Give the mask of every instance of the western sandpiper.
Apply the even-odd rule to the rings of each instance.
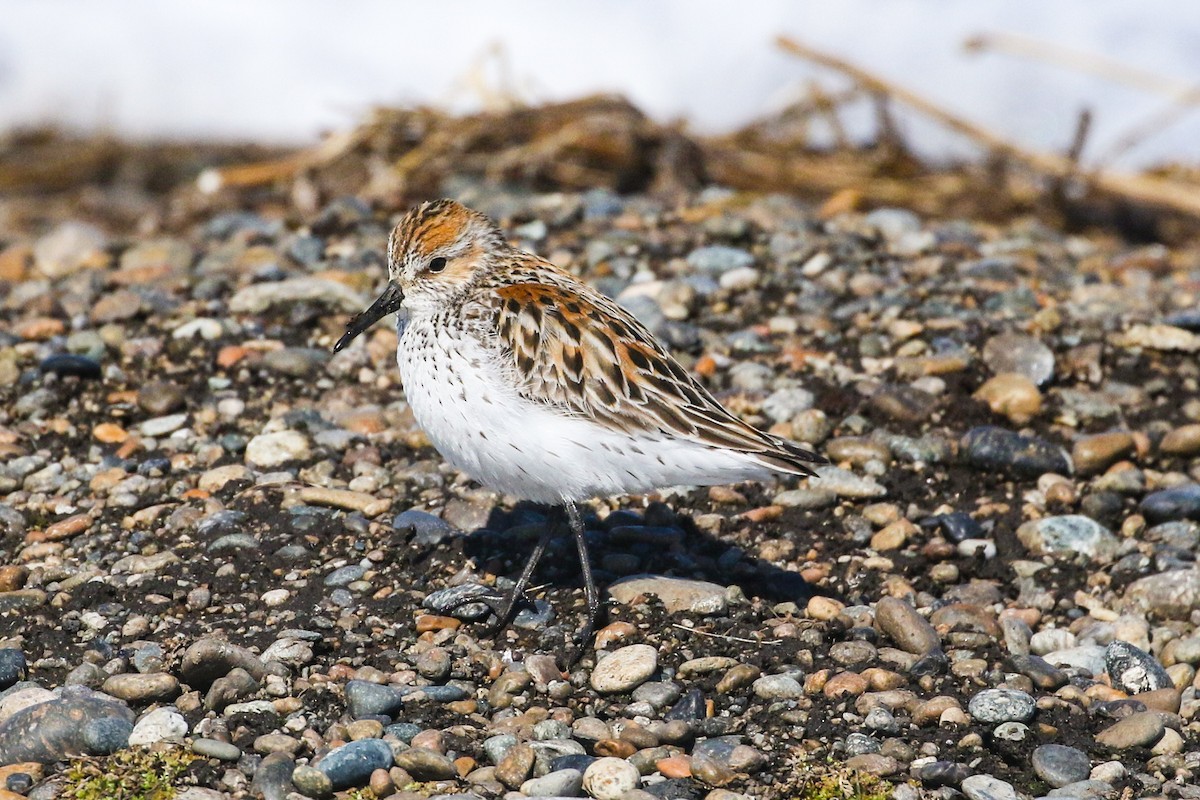
[[[766,478],[775,473],[813,475],[807,465],[825,460],[789,441],[755,429],[729,412],[622,306],[542,258],[510,246],[499,227],[485,216],[451,200],[437,200],[413,208],[393,229],[386,254],[390,282],[371,307],[352,319],[334,348],[339,351],[381,318],[398,310],[398,364],[413,415],[441,455],[452,465],[492,489],[553,507],[560,516],[542,533],[511,595],[494,598],[499,628],[506,624],[547,546],[564,519],[572,533],[581,563],[588,617],[579,637],[588,643],[601,605],[590,566],[579,503],[598,496],[638,493],[675,485],[714,485]]]

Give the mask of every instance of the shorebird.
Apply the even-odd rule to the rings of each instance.
[[[384,316],[399,311],[397,360],[407,399],[417,422],[447,462],[489,488],[552,507],[557,514],[541,535],[511,594],[492,597],[497,630],[506,625],[548,544],[566,522],[579,552],[588,616],[578,641],[589,643],[600,609],[600,596],[590,565],[579,503],[600,496],[641,493],[669,486],[726,484],[768,478],[774,474],[813,475],[808,465],[826,460],[791,442],[756,429],[729,412],[622,306],[539,256],[512,247],[493,220],[455,201],[442,199],[411,209],[392,230],[387,251],[388,284],[374,304],[352,319],[333,349],[339,351]]]

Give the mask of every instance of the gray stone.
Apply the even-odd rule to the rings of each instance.
[[[583,773],[576,769],[559,769],[541,777],[528,780],[521,785],[520,790],[525,795],[537,797],[576,797],[581,794],[583,782]]]
[[[255,795],[260,796],[265,800],[286,800],[287,795],[293,791],[292,775],[295,769],[294,760],[286,754],[277,752],[267,755],[259,764],[254,773],[252,784]]]
[[[999,471],[1025,478],[1036,478],[1047,472],[1068,474],[1072,472],[1069,456],[1063,448],[1038,437],[1022,435],[1006,429],[993,426],[979,426],[968,431],[962,439],[960,446],[963,460],[969,465],[981,471]]]
[[[1058,744],[1046,744],[1038,747],[1033,752],[1031,762],[1034,770],[1039,777],[1052,787],[1056,788],[1087,779],[1091,770],[1090,760],[1084,752],[1076,748]]]
[[[193,688],[207,690],[215,680],[228,674],[232,669],[239,667],[243,669],[257,680],[261,680],[265,673],[265,667],[260,658],[250,650],[215,637],[205,637],[197,641],[186,650],[181,662],[180,671],[182,680]]]
[[[766,700],[796,699],[804,696],[803,686],[791,675],[778,674],[764,676],[754,681],[751,688],[757,697]]]
[[[394,757],[391,747],[381,739],[363,739],[348,743],[331,751],[317,763],[316,767],[328,778],[333,789],[337,790],[366,785],[374,769],[389,769],[393,764]]]
[[[1128,586],[1125,591],[1125,596],[1140,608],[1150,614],[1167,618],[1187,618],[1192,612],[1200,607],[1200,569],[1190,568],[1169,571],[1139,579]]]
[[[1141,513],[1152,523],[1158,523],[1177,520],[1193,520],[1200,521],[1200,484],[1189,483],[1152,493],[1144,498],[1140,506]]]
[[[1114,686],[1130,694],[1134,694],[1172,687],[1174,682],[1166,671],[1153,656],[1128,642],[1117,640],[1110,643],[1105,652],[1106,670],[1111,677]]]
[[[1018,796],[1013,786],[1006,782],[988,775],[974,775],[964,779],[961,785],[962,793],[970,800],[1018,800]]]
[[[971,715],[982,722],[999,723],[1012,721],[1027,722],[1035,715],[1036,707],[1034,698],[1025,692],[1008,689],[986,689],[976,694],[969,702],[968,709]]]
[[[201,756],[231,762],[237,761],[242,755],[241,749],[231,743],[205,738],[199,738],[192,741],[191,747],[194,753]],[[290,768],[288,773],[290,777]]]
[[[458,529],[441,518],[422,510],[416,509],[409,509],[397,515],[393,521],[393,527],[398,531],[412,531],[414,543],[428,546],[435,545],[458,533]]]
[[[350,716],[355,719],[371,716],[394,716],[402,708],[407,691],[392,687],[359,680],[351,680],[345,685],[344,693]]]
[[[1030,521],[1019,526],[1016,535],[1023,545],[1034,555],[1049,555],[1070,556],[1078,553],[1093,559],[1112,560],[1120,546],[1120,540],[1100,524],[1088,517],[1080,515],[1062,515]]]
[[[107,755],[125,744],[128,739],[134,717],[133,712],[124,704],[79,687],[62,690],[60,697],[25,707],[0,722],[0,763],[7,764],[28,761],[49,763],[78,755]]]
[[[711,274],[719,274],[730,270],[752,266],[754,262],[754,257],[744,250],[723,245],[711,245],[694,249],[687,257],[688,266],[699,272]]]

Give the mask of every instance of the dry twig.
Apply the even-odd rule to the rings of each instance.
[[[1200,217],[1200,187],[1151,175],[1132,174],[1106,170],[1077,173],[1077,166],[1071,159],[1060,155],[1026,149],[981,126],[945,110],[917,93],[894,84],[830,54],[819,51],[788,37],[779,37],[777,43],[788,53],[842,73],[871,92],[885,94],[975,142],[993,153],[1015,161],[1045,177],[1055,179],[1076,177],[1093,189],[1127,199]]]

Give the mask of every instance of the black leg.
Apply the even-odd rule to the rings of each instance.
[[[561,514],[555,513],[548,521],[514,587],[504,600],[502,604],[494,605],[489,604],[497,618],[492,629],[496,633],[502,631],[512,618],[515,607],[522,597],[549,543],[554,537],[561,522]]]
[[[564,509],[578,552],[584,584],[587,609],[587,622],[576,638],[578,645],[574,652],[568,658],[568,666],[572,666],[579,660],[585,648],[589,646],[599,615],[601,606],[599,591],[592,572],[586,540],[584,522],[576,505],[572,502],[564,503]]]

